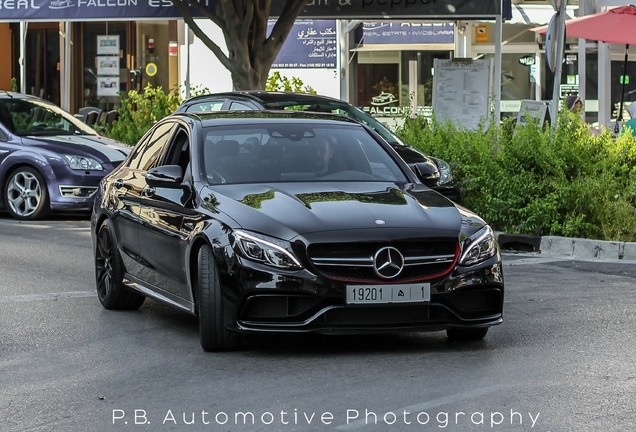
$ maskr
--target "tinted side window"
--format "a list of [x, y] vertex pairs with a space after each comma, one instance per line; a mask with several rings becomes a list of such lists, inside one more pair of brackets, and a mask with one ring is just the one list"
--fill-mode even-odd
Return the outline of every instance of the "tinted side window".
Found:
[[233, 101], [230, 106], [230, 110], [253, 110], [255, 109], [251, 106], [241, 102]]
[[149, 140], [139, 145], [135, 151], [135, 154], [131, 160], [130, 167], [146, 171], [157, 166], [165, 150], [171, 136], [171, 132], [175, 126], [174, 123], [167, 122], [156, 128]]
[[221, 110], [224, 102], [223, 100], [214, 100], [216, 101], [203, 102], [194, 104], [186, 108], [186, 112], [212, 111], [217, 111]]

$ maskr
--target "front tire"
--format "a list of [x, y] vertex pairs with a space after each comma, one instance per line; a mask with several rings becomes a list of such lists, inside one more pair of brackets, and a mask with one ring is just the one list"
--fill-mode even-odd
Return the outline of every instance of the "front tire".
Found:
[[17, 169], [10, 174], [6, 183], [4, 193], [6, 202], [6, 206], [13, 218], [21, 220], [34, 220], [46, 218], [50, 212], [50, 202], [46, 182], [37, 170], [28, 166], [24, 166]]
[[224, 323], [225, 315], [217, 268], [209, 246], [204, 244], [198, 252], [198, 270], [196, 284], [196, 300], [199, 322], [200, 343], [203, 349], [208, 352], [233, 350], [238, 348], [240, 341], [240, 336], [226, 329]]
[[481, 328], [451, 328], [446, 330], [448, 339], [451, 341], [478, 341], [484, 339], [487, 334], [489, 327], [483, 327]]
[[123, 283], [124, 267], [121, 257], [115, 243], [110, 222], [106, 219], [99, 228], [97, 236], [97, 245], [95, 255], [95, 272], [97, 293], [100, 302], [105, 309], [114, 310], [135, 310], [142, 306], [146, 298], [127, 289]]

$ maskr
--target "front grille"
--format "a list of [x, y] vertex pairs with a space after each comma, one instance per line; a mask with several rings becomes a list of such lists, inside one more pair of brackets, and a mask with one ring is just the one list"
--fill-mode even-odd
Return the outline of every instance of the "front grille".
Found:
[[97, 190], [97, 187], [77, 186], [68, 186], [62, 185], [59, 186], [60, 196], [67, 198], [88, 198], [93, 196]]
[[[320, 273], [329, 278], [349, 282], [388, 282], [393, 283], [429, 279], [446, 274], [452, 269], [457, 259], [459, 248], [456, 241], [445, 239], [428, 239], [426, 240], [417, 240], [385, 242], [316, 244], [308, 246], [308, 254], [311, 262]], [[379, 277], [374, 270], [373, 258], [380, 249], [387, 246], [397, 248], [404, 258], [404, 267], [398, 276], [389, 280]]]

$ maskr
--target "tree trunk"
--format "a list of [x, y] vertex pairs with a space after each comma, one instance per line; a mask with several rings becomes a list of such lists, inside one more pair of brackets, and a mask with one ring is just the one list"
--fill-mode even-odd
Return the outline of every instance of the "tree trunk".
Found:
[[[307, 0], [284, 0], [284, 6], [270, 34], [267, 36], [267, 29], [271, 0], [222, 0], [215, 3], [215, 13], [209, 10], [196, 0], [172, 0], [173, 4], [179, 9], [185, 20], [194, 33], [212, 52], [230, 72], [235, 90], [264, 90], [271, 67], [300, 12], [307, 4]], [[228, 55], [202, 31], [193, 18], [190, 7], [213, 22], [222, 30], [227, 48]]]

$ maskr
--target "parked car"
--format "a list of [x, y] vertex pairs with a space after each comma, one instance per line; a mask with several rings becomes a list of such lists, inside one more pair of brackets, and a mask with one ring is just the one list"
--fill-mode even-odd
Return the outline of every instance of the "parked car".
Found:
[[370, 333], [393, 331], [446, 331], [450, 339], [483, 339], [489, 327], [501, 323], [504, 293], [501, 257], [492, 229], [481, 218], [422, 184], [436, 168], [428, 163], [414, 164], [416, 175], [387, 142], [367, 126], [340, 115], [286, 111], [178, 113], [161, 120], [142, 138], [128, 158], [103, 180], [96, 196], [91, 225], [97, 294], [105, 309], [138, 309], [148, 296], [199, 317], [200, 342], [205, 351], [236, 349], [241, 334], [268, 332]]
[[124, 160], [130, 151], [129, 147], [100, 135], [94, 130], [54, 104], [34, 96], [0, 91], [0, 208], [4, 208], [16, 219], [32, 220], [46, 218], [51, 211], [82, 211], [89, 212], [92, 208], [94, 194], [101, 179]]
[[411, 167], [414, 163], [432, 161], [438, 168], [440, 179], [438, 184], [431, 187], [456, 202], [460, 202], [461, 196], [454, 180], [448, 163], [440, 159], [425, 154], [404, 142], [392, 132], [382, 123], [369, 114], [354, 106], [344, 101], [328, 97], [309, 94], [285, 92], [244, 91], [212, 94], [197, 96], [184, 101], [176, 112], [212, 111], [223, 110], [289, 110], [327, 112], [348, 116], [371, 127], [387, 141]]

